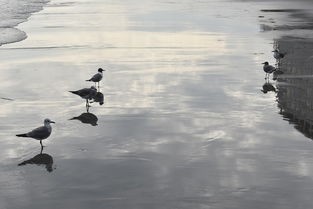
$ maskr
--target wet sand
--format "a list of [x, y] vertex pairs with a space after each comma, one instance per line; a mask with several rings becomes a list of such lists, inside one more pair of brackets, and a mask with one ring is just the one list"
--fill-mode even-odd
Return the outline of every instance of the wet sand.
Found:
[[[295, 127], [295, 121], [287, 122], [281, 106], [291, 101], [290, 97], [280, 95], [287, 88], [283, 76], [277, 81], [270, 81], [279, 91], [264, 94], [261, 90], [265, 82], [261, 63], [267, 60], [272, 64], [276, 62], [271, 52], [278, 44], [282, 51], [291, 48], [281, 37], [281, 31], [289, 31], [288, 35], [300, 34], [299, 27], [292, 31], [272, 28], [295, 19], [287, 13], [268, 12], [260, 11], [292, 7], [280, 2], [176, 1], [125, 2], [119, 1], [82, 0], [73, 2], [56, 0], [49, 2], [43, 10], [31, 16], [28, 21], [17, 26], [29, 35], [24, 41], [0, 47], [0, 98], [1, 159], [0, 164], [0, 208], [70, 208], [181, 208], [312, 208], [311, 193], [313, 184], [312, 143], [308, 136]], [[85, 81], [100, 67], [107, 69], [99, 90], [104, 94], [104, 105], [93, 104], [89, 111], [89, 123], [70, 119], [86, 114], [84, 100], [68, 92], [93, 85]], [[14, 135], [42, 125], [43, 119], [48, 117], [56, 121], [49, 139], [42, 142], [46, 147], [40, 155], [40, 142], [30, 139], [18, 138]], [[299, 43], [280, 65], [293, 69], [299, 65], [289, 63]], [[299, 103], [294, 102], [292, 107], [302, 108]], [[265, 25], [269, 25], [270, 30], [263, 30]], [[305, 115], [311, 113], [309, 108]]]

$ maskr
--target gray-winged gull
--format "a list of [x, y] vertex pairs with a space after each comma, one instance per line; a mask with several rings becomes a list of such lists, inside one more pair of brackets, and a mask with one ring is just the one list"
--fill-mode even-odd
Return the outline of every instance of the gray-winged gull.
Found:
[[275, 53], [273, 55], [275, 59], [280, 59], [285, 58], [283, 57], [287, 54], [286, 53], [282, 53], [280, 52], [276, 49], [273, 51], [271, 51]]
[[275, 71], [276, 71], [276, 68], [270, 65], [269, 64], [267, 61], [261, 64], [264, 64], [263, 69], [266, 74], [265, 77], [265, 79], [269, 78], [269, 75]]
[[27, 133], [22, 134], [18, 134], [15, 136], [22, 137], [28, 137], [33, 138], [40, 141], [41, 147], [42, 145], [42, 140], [43, 140], [49, 137], [52, 131], [52, 127], [51, 127], [50, 123], [54, 123], [56, 122], [49, 120], [51, 119], [45, 119], [44, 122], [44, 126], [39, 127]]
[[92, 76], [90, 79], [89, 79], [85, 81], [90, 81], [95, 82], [95, 85], [97, 82], [99, 86], [99, 83], [102, 79], [103, 77], [103, 73], [101, 72], [106, 71], [101, 68], [99, 68], [98, 71], [98, 73]]

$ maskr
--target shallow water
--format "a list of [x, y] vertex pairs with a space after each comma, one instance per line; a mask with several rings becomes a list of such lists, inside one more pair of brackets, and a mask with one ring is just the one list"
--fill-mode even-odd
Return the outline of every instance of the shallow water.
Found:
[[33, 1], [27, 0], [0, 0], [1, 13], [0, 14], [0, 45], [16, 42], [23, 40], [27, 37], [26, 33], [16, 28], [17, 25], [25, 21], [30, 17], [32, 13], [35, 13], [43, 9], [43, 5], [47, 4], [48, 0], [31, 0]]
[[[278, 2], [195, 1], [122, 1], [83, 0], [72, 2], [57, 0], [48, 3], [44, 10], [31, 16], [28, 21], [17, 27], [28, 34], [28, 38], [22, 42], [1, 46], [0, 51], [1, 104], [0, 115], [1, 142], [0, 163], [0, 208], [151, 208], [312, 208], [311, 198], [313, 165], [312, 160], [312, 141], [294, 126], [295, 121], [286, 122], [286, 117], [280, 109], [286, 110], [284, 104], [291, 104], [299, 110], [298, 104], [280, 93], [288, 89], [288, 68], [278, 81], [270, 81], [279, 91], [265, 94], [261, 91], [265, 81], [261, 63], [266, 60], [275, 63], [271, 50], [278, 45], [281, 50], [290, 49], [285, 40], [276, 37], [276, 33], [262, 31], [262, 23], [271, 24], [267, 18], [284, 18], [284, 14], [265, 14], [260, 9], [275, 9], [282, 5]], [[89, 123], [71, 119], [86, 113], [84, 100], [68, 92], [93, 85], [84, 81], [96, 73], [98, 66], [106, 69], [100, 90], [104, 95], [104, 105], [93, 104], [89, 111]], [[40, 143], [34, 140], [14, 137], [19, 133], [25, 132], [42, 124], [43, 119], [48, 117], [54, 120], [52, 135], [44, 142], [44, 155], [40, 155]], [[279, 65], [296, 69], [299, 64], [293, 60], [298, 44]], [[17, 166], [30, 158], [35, 163]], [[292, 114], [297, 114], [287, 106]]]

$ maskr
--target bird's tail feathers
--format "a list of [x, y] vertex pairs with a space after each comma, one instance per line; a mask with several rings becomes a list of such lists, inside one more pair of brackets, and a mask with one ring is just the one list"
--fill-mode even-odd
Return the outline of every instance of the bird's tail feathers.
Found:
[[70, 93], [77, 94], [77, 91], [69, 91]]
[[20, 137], [28, 137], [27, 134], [18, 134], [15, 136]]
[[32, 159], [24, 161], [23, 162], [18, 164], [18, 166], [21, 166], [29, 164], [33, 164], [33, 163]]
[[24, 162], [18, 164], [18, 166], [26, 165], [26, 164], [25, 160]]

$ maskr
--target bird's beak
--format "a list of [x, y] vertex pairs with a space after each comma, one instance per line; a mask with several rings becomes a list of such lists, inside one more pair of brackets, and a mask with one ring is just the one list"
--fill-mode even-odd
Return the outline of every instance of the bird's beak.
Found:
[[56, 123], [54, 121], [50, 121], [50, 123]]
[[262, 63], [260, 64], [266, 64], [264, 63], [266, 62]]

